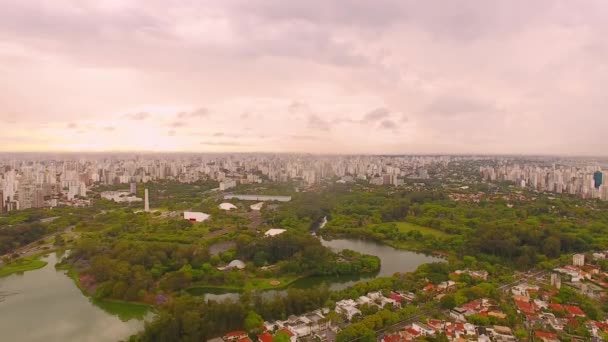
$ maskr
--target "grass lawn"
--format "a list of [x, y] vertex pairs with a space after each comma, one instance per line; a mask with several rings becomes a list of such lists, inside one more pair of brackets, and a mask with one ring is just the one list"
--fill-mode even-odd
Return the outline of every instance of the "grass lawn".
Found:
[[410, 231], [418, 230], [421, 234], [426, 235], [432, 235], [436, 237], [441, 238], [448, 237], [449, 235], [441, 231], [432, 228], [421, 226], [414, 224], [406, 222], [395, 222], [397, 226], [400, 231], [406, 233]]
[[47, 262], [38, 259], [38, 256], [32, 256], [30, 257], [22, 258], [12, 262], [4, 266], [0, 267], [0, 277], [4, 277], [16, 273], [22, 273], [27, 271], [39, 269], [47, 265]]
[[303, 277], [291, 276], [282, 276], [284, 277], [264, 278], [254, 278], [246, 282], [244, 286], [241, 287], [237, 286], [210, 285], [200, 284], [195, 284], [187, 290], [190, 292], [199, 294], [204, 293], [211, 293], [220, 294], [228, 292], [241, 292], [245, 290], [259, 290], [282, 289], [294, 282]]
[[128, 302], [123, 301], [107, 300], [101, 300], [93, 299], [92, 301], [95, 305], [108, 313], [119, 317], [123, 321], [127, 321], [133, 319], [143, 319], [150, 310], [152, 308], [148, 305]]
[[[248, 288], [259, 290], [283, 288], [300, 278], [295, 276], [287, 277], [283, 277], [269, 278], [268, 279], [264, 278], [256, 278], [251, 280], [246, 286]], [[272, 282], [274, 281], [278, 281], [278, 284]]]

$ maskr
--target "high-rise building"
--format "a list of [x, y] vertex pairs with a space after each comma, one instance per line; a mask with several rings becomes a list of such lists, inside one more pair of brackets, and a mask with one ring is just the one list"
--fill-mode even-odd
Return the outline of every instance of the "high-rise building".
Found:
[[5, 208], [4, 201], [4, 194], [2, 190], [0, 190], [0, 213], [3, 213], [4, 211], [4, 206]]
[[137, 187], [136, 183], [132, 181], [130, 184], [130, 193], [132, 194], [136, 194], [137, 188]]
[[585, 258], [584, 254], [577, 254], [573, 255], [573, 265], [576, 266], [584, 266], [585, 264]]
[[144, 194], [144, 210], [145, 212], [149, 212], [150, 211], [149, 202], [149, 192], [147, 188], [146, 187]]
[[603, 180], [603, 173], [600, 171], [596, 171], [593, 175], [594, 181], [594, 185], [596, 189], [599, 189], [602, 184]]

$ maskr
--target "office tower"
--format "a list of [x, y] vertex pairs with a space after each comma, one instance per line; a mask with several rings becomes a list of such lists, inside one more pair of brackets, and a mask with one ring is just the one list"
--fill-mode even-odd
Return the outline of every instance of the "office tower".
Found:
[[603, 180], [603, 175], [601, 171], [596, 171], [593, 175], [594, 181], [594, 185], [596, 189], [599, 189], [602, 184]]
[[573, 255], [573, 265], [576, 266], [584, 266], [585, 264], [585, 256], [582, 254], [577, 254]]
[[147, 188], [145, 189], [144, 198], [144, 210], [145, 212], [149, 212], [150, 211], [149, 204], [149, 192]]
[[130, 193], [132, 194], [136, 194], [137, 187], [136, 183], [132, 181], [130, 184]]
[[4, 194], [2, 190], [0, 190], [0, 213], [3, 213], [4, 211]]

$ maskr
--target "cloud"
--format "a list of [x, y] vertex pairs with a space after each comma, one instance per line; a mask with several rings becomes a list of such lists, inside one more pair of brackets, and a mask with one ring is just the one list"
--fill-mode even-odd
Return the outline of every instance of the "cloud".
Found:
[[318, 138], [318, 137], [310, 135], [290, 135], [288, 138], [296, 140], [317, 140]]
[[201, 107], [189, 112], [178, 112], [177, 117], [182, 119], [187, 118], [200, 118], [205, 117], [209, 115], [209, 112], [207, 108]]
[[364, 123], [376, 122], [382, 119], [384, 119], [390, 116], [390, 112], [388, 109], [384, 108], [378, 108], [365, 114], [362, 120], [360, 120]]
[[109, 126], [102, 128], [106, 131], [111, 132], [109, 131], [114, 131], [115, 129], [116, 128], [112, 126]]
[[68, 129], [76, 129], [78, 128], [78, 124], [74, 123], [69, 123], [67, 126]]
[[212, 135], [215, 137], [221, 137], [225, 135], [223, 132], [217, 132]]
[[[509, 152], [585, 153], [608, 150], [601, 129], [608, 126], [607, 101], [602, 88], [608, 82], [607, 3], [602, 1], [568, 2], [557, 0], [517, 1], [464, 0], [459, 2], [402, 0], [354, 0], [347, 3], [328, 1], [241, 0], [177, 1], [169, 12], [162, 0], [78, 1], [58, 0], [41, 4], [32, 1], [4, 0], [0, 14], [0, 87], [4, 92], [0, 99], [0, 117], [11, 121], [10, 130], [50, 138], [45, 148], [70, 148], [60, 138], [86, 128], [79, 140], [90, 139], [97, 149], [182, 149], [197, 152], [200, 138], [215, 141], [212, 132], [226, 132], [222, 139], [241, 141], [228, 134], [244, 134], [266, 151], [301, 151], [311, 144], [305, 139], [293, 138], [290, 146], [275, 143], [291, 135], [332, 137], [328, 152]], [[384, 134], [369, 134], [373, 129], [403, 132], [403, 145], [397, 146]], [[199, 139], [187, 134], [198, 120], [206, 120]], [[104, 139], [109, 125], [118, 127], [112, 139]], [[17, 138], [13, 145], [16, 150], [27, 144]], [[169, 139], [166, 133], [177, 128], [180, 134]], [[142, 139], [135, 139], [124, 133], [135, 132]], [[493, 137], [493, 144], [476, 144]], [[88, 147], [74, 140], [74, 148]], [[78, 123], [79, 127], [67, 128], [69, 122]], [[135, 107], [146, 112], [131, 113]]]
[[288, 107], [288, 112], [291, 114], [307, 113], [311, 110], [310, 109], [308, 105], [304, 103], [296, 101], [292, 101]]
[[125, 116], [130, 119], [140, 121], [148, 119], [150, 116], [151, 115], [147, 112], [136, 112], [138, 113], [134, 113], [126, 114]]
[[214, 146], [224, 146], [228, 147], [233, 146], [245, 146], [242, 142], [236, 141], [204, 141], [200, 143], [201, 145]]
[[467, 96], [449, 95], [444, 95], [436, 98], [425, 108], [425, 113], [432, 115], [435, 115], [447, 117], [451, 117], [469, 114], [488, 113], [496, 112], [496, 106], [492, 103], [486, 102], [482, 100], [473, 98]]
[[308, 128], [314, 130], [327, 131], [331, 130], [330, 123], [324, 120], [317, 115], [316, 114], [312, 114], [308, 116], [307, 124], [308, 122]]
[[184, 121], [174, 121], [169, 124], [170, 127], [175, 128], [185, 127], [188, 124]]
[[169, 130], [167, 134], [169, 136], [174, 136], [176, 135], [176, 131], [174, 130]]
[[384, 120], [380, 123], [379, 127], [382, 129], [391, 130], [396, 130], [398, 127], [397, 123], [391, 120]]

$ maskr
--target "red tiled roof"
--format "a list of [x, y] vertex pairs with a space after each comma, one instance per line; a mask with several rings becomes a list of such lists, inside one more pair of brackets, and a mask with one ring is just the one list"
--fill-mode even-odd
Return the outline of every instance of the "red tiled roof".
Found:
[[417, 336], [420, 335], [420, 332], [412, 328], [408, 328], [407, 330], [406, 328], [406, 332], [413, 336]]
[[584, 311], [583, 311], [577, 306], [565, 306], [565, 309], [571, 314], [575, 316], [579, 316], [584, 317], [585, 315]]
[[395, 334], [391, 335], [384, 336], [383, 341], [386, 342], [399, 342], [401, 341], [401, 337], [399, 335]]
[[482, 303], [480, 300], [475, 300], [462, 305], [462, 307], [467, 309], [470, 310], [476, 310], [481, 307]]
[[535, 306], [533, 304], [522, 301], [520, 301], [516, 300], [515, 303], [518, 309], [522, 312], [528, 314], [534, 314], [535, 310]]
[[422, 289], [427, 292], [434, 290], [435, 286], [433, 284], [429, 284], [427, 285]]
[[244, 331], [234, 331], [226, 334], [225, 337], [232, 337], [243, 336], [247, 336], [247, 333]]
[[430, 326], [434, 328], [438, 328], [442, 327], [444, 322], [440, 320], [434, 319], [428, 319], [427, 324]]
[[537, 331], [536, 330], [535, 335], [537, 338], [557, 339], [557, 334], [548, 332]]
[[245, 337], [240, 339], [236, 342], [253, 342], [249, 337]]
[[560, 304], [556, 303], [552, 303], [548, 305], [551, 310], [559, 311], [563, 311], [564, 309], [564, 307]]
[[258, 335], [258, 340], [262, 342], [271, 342], [273, 341], [273, 337], [270, 333], [266, 332], [265, 333]]
[[394, 292], [391, 292], [389, 297], [394, 300], [398, 302], [404, 301], [403, 300], [404, 298], [400, 295]]

